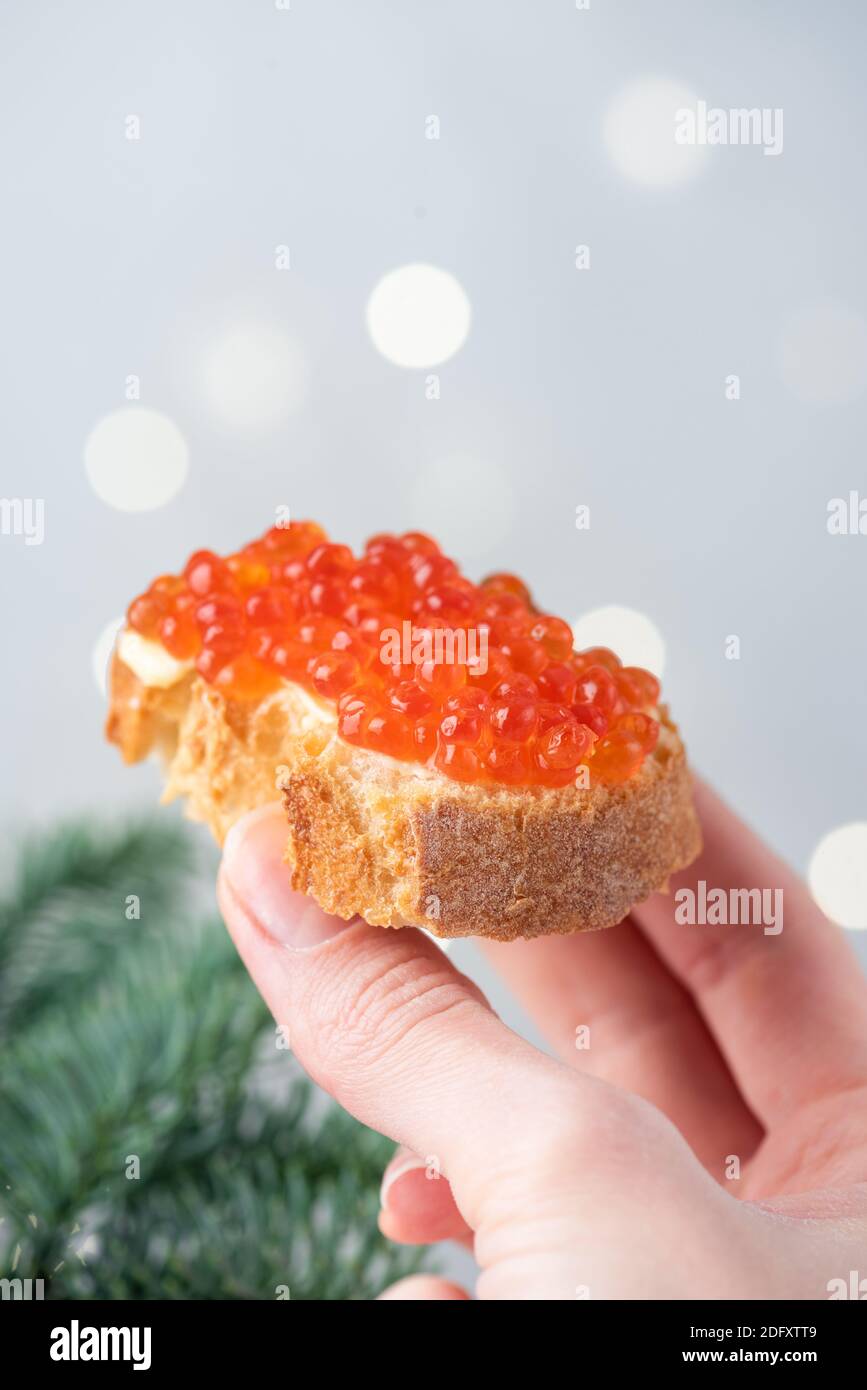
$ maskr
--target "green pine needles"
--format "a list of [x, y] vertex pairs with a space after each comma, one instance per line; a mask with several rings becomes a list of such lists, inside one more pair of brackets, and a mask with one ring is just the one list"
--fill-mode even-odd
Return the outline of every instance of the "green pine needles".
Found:
[[377, 1190], [390, 1145], [328, 1102], [304, 1080], [212, 910], [212, 870], [201, 873], [187, 829], [167, 818], [112, 830], [72, 824], [24, 841], [0, 914], [0, 1279], [43, 1279], [46, 1298], [173, 1299], [368, 1299], [421, 1264], [419, 1253], [388, 1245], [376, 1228]]

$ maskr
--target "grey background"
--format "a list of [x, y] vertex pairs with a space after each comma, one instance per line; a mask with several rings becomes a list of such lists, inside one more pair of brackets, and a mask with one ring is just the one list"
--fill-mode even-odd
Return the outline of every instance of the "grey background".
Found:
[[[2, 536], [5, 750], [4, 817], [9, 828], [80, 809], [152, 805], [160, 783], [154, 767], [125, 770], [103, 739], [90, 653], [100, 631], [159, 570], [178, 568], [197, 545], [229, 550], [263, 530], [283, 502], [355, 546], [374, 530], [430, 523], [418, 510], [419, 480], [442, 458], [466, 454], [515, 499], [511, 524], [476, 486], [442, 499], [436, 529], [445, 546], [456, 542], [470, 574], [517, 566], [549, 608], [570, 618], [599, 604], [624, 603], [652, 616], [668, 644], [664, 684], [697, 765], [799, 869], [827, 829], [865, 816], [864, 538], [827, 535], [827, 500], [866, 486], [864, 393], [836, 405], [813, 404], [783, 382], [780, 345], [790, 316], [821, 297], [865, 313], [864, 10], [853, 3], [648, 3], [596, 0], [582, 13], [569, 0], [420, 3], [296, 0], [285, 13], [268, 1], [3, 3], [0, 117], [4, 211], [0, 260], [3, 495], [46, 498], [46, 540], [39, 548]], [[602, 135], [606, 108], [623, 84], [649, 75], [683, 82], [712, 105], [783, 107], [785, 147], [778, 159], [751, 148], [713, 150], [697, 179], [663, 189], [630, 183], [612, 163]], [[365, 300], [384, 272], [417, 260], [451, 269], [471, 299], [474, 323], [464, 349], [440, 368], [442, 399], [426, 400], [423, 372], [401, 370], [378, 355], [365, 329]], [[187, 484], [171, 503], [150, 513], [120, 514], [94, 495], [83, 468], [83, 442], [99, 418], [123, 405], [126, 375], [141, 375], [143, 404], [168, 413], [190, 443]], [[310, 388], [302, 407], [262, 432], [229, 431], [200, 390], [196, 359], [212, 334], [240, 319], [282, 326], [305, 352]], [[468, 945], [454, 953], [517, 1021]], [[576, 504], [591, 505], [591, 531], [574, 530]], [[575, 271], [575, 244], [590, 244], [591, 270]], [[741, 636], [742, 660], [723, 659], [727, 634]], [[740, 374], [742, 399], [726, 401], [724, 377]], [[274, 269], [276, 245], [291, 246], [292, 270]], [[441, 140], [425, 140], [425, 117], [440, 117]], [[127, 114], [140, 116], [141, 140], [125, 139]]]

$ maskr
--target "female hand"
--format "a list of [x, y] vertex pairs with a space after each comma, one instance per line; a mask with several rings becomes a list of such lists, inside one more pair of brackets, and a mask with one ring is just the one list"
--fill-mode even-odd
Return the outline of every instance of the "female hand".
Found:
[[[476, 1293], [480, 1299], [665, 1298], [828, 1298], [854, 1277], [867, 1279], [867, 984], [842, 934], [819, 913], [802, 884], [705, 787], [696, 791], [706, 845], [701, 858], [671, 886], [783, 890], [783, 931], [766, 935], [761, 925], [679, 925], [673, 895], [655, 895], [608, 932], [482, 946], [563, 1060], [549, 1058], [507, 1028], [431, 939], [415, 929], [392, 931], [329, 917], [286, 885], [284, 817], [274, 806], [248, 816], [228, 836], [219, 883], [221, 909], [243, 960], [303, 1066], [345, 1109], [402, 1145], [384, 1177], [381, 1227], [394, 1240], [424, 1243], [449, 1238], [471, 1243], [481, 1270]], [[394, 1299], [461, 1299], [468, 1293], [435, 1276], [416, 1276], [382, 1295]]]

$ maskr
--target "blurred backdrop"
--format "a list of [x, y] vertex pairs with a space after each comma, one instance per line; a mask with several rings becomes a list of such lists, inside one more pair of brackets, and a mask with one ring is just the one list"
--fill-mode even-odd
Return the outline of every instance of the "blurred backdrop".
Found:
[[[127, 771], [103, 740], [100, 680], [115, 624], [132, 596], [201, 545], [230, 551], [271, 525], [280, 506], [355, 546], [380, 529], [429, 529], [472, 575], [516, 567], [542, 604], [660, 673], [695, 763], [790, 862], [813, 877], [840, 919], [867, 927], [865, 535], [858, 533], [858, 501], [866, 497], [867, 349], [863, 159], [865, 14], [856, 4], [693, 0], [462, 0], [276, 0], [101, 0], [3, 8], [0, 121], [5, 212], [1, 232], [2, 494], [11, 501], [0, 540], [6, 656], [4, 817], [9, 829], [84, 810], [152, 806], [161, 781], [153, 766]], [[676, 143], [677, 110], [755, 110], [766, 119], [737, 144], [735, 118], [717, 124], [727, 143]], [[466, 943], [454, 953], [516, 1024], [524, 1026]], [[838, 497], [850, 523], [828, 525]], [[852, 934], [867, 960], [867, 933]]]

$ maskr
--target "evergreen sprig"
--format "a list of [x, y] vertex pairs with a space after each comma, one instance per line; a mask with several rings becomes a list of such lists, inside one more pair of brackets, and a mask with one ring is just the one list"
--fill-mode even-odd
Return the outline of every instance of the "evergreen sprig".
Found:
[[[196, 919], [197, 866], [189, 833], [178, 824], [144, 821], [110, 832], [91, 826], [67, 826], [24, 842], [8, 894], [0, 904], [0, 1216], [0, 1272], [4, 1277], [45, 1278], [50, 1298], [369, 1298], [420, 1263], [418, 1253], [389, 1246], [376, 1231], [376, 1193], [389, 1146], [312, 1090], [292, 1060], [218, 921]], [[126, 915], [131, 894], [140, 902], [140, 917]]]

